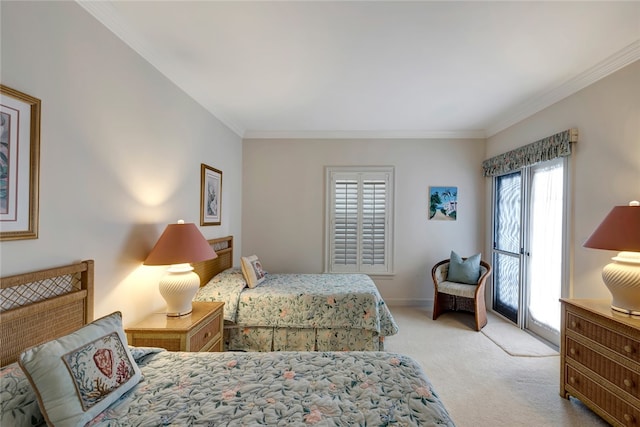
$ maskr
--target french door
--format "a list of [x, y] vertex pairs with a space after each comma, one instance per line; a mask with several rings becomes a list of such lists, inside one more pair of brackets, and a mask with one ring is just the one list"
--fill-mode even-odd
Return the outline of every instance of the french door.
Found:
[[493, 237], [492, 259], [494, 266], [493, 309], [522, 328], [527, 329], [555, 344], [559, 345], [560, 315], [559, 299], [563, 294], [563, 286], [566, 282], [566, 244], [567, 178], [565, 158], [558, 158], [494, 178]]

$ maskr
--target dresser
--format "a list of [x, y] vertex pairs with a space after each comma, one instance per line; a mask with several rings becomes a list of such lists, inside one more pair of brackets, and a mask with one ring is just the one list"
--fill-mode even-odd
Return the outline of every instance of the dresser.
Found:
[[200, 352], [209, 351], [223, 351], [223, 343], [222, 339], [224, 322], [223, 307], [225, 303], [217, 302], [193, 302], [193, 312], [187, 315], [178, 317], [169, 317], [164, 313], [155, 313], [150, 315], [137, 324], [125, 329], [129, 345], [144, 347], [160, 347], [172, 351]]
[[579, 399], [613, 426], [640, 426], [640, 318], [627, 316], [610, 310], [610, 300], [561, 299], [562, 312], [561, 341], [561, 370], [560, 395], [564, 398], [571, 396]]

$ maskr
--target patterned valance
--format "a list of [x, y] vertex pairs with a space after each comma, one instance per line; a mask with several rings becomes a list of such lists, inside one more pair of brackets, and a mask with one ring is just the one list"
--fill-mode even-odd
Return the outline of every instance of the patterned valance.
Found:
[[558, 157], [569, 156], [571, 153], [571, 142], [577, 142], [578, 133], [578, 129], [570, 129], [529, 144], [514, 150], [507, 152], [486, 160], [482, 163], [483, 171], [483, 176], [493, 176], [506, 173], [541, 162], [551, 160]]

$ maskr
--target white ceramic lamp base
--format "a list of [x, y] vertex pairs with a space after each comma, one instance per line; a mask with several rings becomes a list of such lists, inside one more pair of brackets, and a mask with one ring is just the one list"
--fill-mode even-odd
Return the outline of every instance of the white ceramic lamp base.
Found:
[[166, 274], [160, 279], [159, 288], [160, 293], [167, 303], [167, 316], [174, 317], [190, 314], [192, 311], [192, 300], [200, 286], [200, 278], [194, 271], [190, 264], [177, 264], [169, 267]]
[[605, 266], [602, 273], [603, 280], [613, 297], [611, 306], [613, 310], [627, 314], [636, 316], [640, 316], [640, 253], [636, 252], [620, 252], [617, 257], [611, 258], [615, 261]]

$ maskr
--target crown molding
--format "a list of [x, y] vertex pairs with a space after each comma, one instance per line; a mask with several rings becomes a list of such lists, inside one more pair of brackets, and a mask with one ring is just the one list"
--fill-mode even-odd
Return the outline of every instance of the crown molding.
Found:
[[490, 137], [507, 128], [523, 120], [605, 77], [626, 66], [640, 59], [640, 40], [637, 40], [604, 60], [588, 69], [576, 76], [564, 82], [556, 87], [544, 92], [515, 108], [510, 110], [510, 113], [504, 115], [486, 128], [486, 136]]
[[454, 131], [422, 131], [418, 130], [414, 131], [401, 130], [393, 131], [350, 130], [342, 131], [246, 131], [242, 139], [486, 139], [486, 134], [484, 130]]
[[244, 133], [244, 129], [220, 111], [217, 107], [203, 104], [196, 96], [181, 86], [176, 78], [166, 71], [169, 67], [164, 66], [169, 62], [164, 55], [153, 48], [136, 32], [124, 21], [114, 8], [110, 1], [76, 0], [77, 5], [78, 4], [110, 31], [141, 56], [162, 74], [191, 98], [197, 102], [237, 135], [242, 137]]

